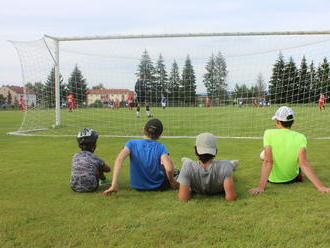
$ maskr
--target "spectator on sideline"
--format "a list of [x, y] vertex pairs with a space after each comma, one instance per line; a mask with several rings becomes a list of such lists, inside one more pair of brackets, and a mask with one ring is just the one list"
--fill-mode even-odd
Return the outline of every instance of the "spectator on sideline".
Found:
[[96, 191], [99, 186], [99, 180], [101, 185], [109, 185], [110, 181], [105, 178], [104, 172], [110, 172], [110, 168], [102, 159], [97, 156], [93, 154], [96, 148], [96, 144], [98, 137], [97, 132], [92, 129], [85, 128], [79, 132], [77, 138], [78, 144], [82, 151], [74, 155], [72, 162], [72, 171], [70, 183], [72, 190], [76, 192], [91, 192]]
[[176, 188], [178, 184], [174, 177], [175, 168], [167, 150], [165, 146], [157, 141], [160, 137], [163, 131], [163, 126], [160, 120], [156, 119], [150, 119], [145, 125], [143, 131], [144, 139], [128, 141], [115, 160], [112, 185], [109, 189], [104, 191], [104, 195], [110, 194], [114, 192], [118, 192], [119, 187], [118, 182], [120, 171], [123, 163], [128, 156], [130, 157], [130, 177], [131, 181], [130, 184], [132, 188], [139, 190], [165, 190], [171, 187]]
[[183, 165], [177, 180], [180, 184], [179, 188], [178, 199], [181, 201], [186, 201], [190, 200], [192, 192], [211, 195], [212, 194], [217, 194], [223, 192], [225, 193], [225, 199], [229, 201], [233, 201], [236, 199], [236, 195], [233, 178], [233, 170], [238, 164], [237, 160], [230, 161], [226, 160], [213, 160], [217, 153], [216, 138], [212, 133], [200, 133], [196, 139], [195, 154], [199, 161], [194, 161], [187, 158], [182, 158]]
[[[276, 120], [277, 129], [271, 129], [265, 131], [263, 140], [264, 144], [264, 158], [260, 180], [257, 188], [253, 188], [248, 191], [252, 194], [264, 193], [267, 182], [273, 183], [284, 184], [299, 182], [303, 181], [301, 170], [319, 191], [323, 192], [330, 193], [330, 188], [326, 188], [314, 173], [307, 159], [306, 154], [307, 141], [305, 136], [290, 129], [294, 122], [294, 113], [291, 108], [282, 105], [276, 112], [272, 119], [272, 120]], [[262, 158], [263, 155], [259, 156]]]

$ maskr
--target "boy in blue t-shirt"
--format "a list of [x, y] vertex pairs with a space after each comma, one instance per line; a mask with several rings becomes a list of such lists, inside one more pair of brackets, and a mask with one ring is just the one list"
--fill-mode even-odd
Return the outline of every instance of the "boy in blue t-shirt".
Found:
[[170, 159], [166, 146], [156, 141], [160, 138], [163, 130], [163, 126], [160, 120], [156, 119], [151, 119], [146, 124], [143, 130], [144, 135], [144, 139], [138, 140], [129, 140], [126, 144], [115, 160], [112, 185], [108, 190], [104, 191], [104, 195], [110, 194], [118, 191], [118, 180], [122, 164], [127, 157], [130, 156], [130, 169], [131, 187], [138, 190], [164, 190], [171, 187], [176, 188], [178, 184], [174, 177], [175, 168], [171, 159]]

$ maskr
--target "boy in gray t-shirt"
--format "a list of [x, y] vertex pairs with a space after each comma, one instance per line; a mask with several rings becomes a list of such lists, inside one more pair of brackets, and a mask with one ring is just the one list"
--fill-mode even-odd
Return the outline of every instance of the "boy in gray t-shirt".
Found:
[[82, 151], [74, 155], [72, 162], [72, 169], [71, 176], [70, 185], [73, 191], [78, 192], [93, 192], [98, 188], [100, 179], [101, 185], [109, 185], [110, 181], [105, 178], [104, 172], [109, 172], [110, 168], [102, 159], [95, 155], [93, 153], [95, 149], [98, 136], [97, 132], [92, 129], [85, 128], [78, 134], [77, 138], [78, 144]]
[[180, 184], [178, 196], [180, 201], [189, 201], [192, 192], [203, 194], [216, 194], [224, 191], [226, 200], [231, 201], [236, 200], [236, 194], [233, 179], [233, 170], [238, 164], [237, 160], [232, 161], [224, 160], [220, 160], [214, 161], [214, 158], [217, 152], [216, 143], [216, 139], [214, 135], [210, 133], [202, 133], [196, 137], [195, 155], [198, 159], [197, 162], [187, 158], [182, 158], [183, 165], [177, 180]]

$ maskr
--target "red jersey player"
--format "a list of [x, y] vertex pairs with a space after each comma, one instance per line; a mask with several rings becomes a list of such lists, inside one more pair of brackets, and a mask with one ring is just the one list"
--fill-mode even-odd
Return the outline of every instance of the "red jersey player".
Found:
[[209, 97], [206, 97], [206, 107], [210, 107], [210, 101]]
[[133, 100], [133, 96], [129, 95], [128, 98], [128, 110], [132, 110]]
[[322, 110], [322, 106], [325, 111], [325, 106], [324, 105], [325, 101], [325, 97], [324, 94], [321, 93], [320, 95], [319, 104], [320, 112]]
[[67, 98], [69, 110], [69, 112], [72, 112], [72, 110], [74, 107], [74, 98], [73, 94], [69, 94]]
[[22, 95], [19, 99], [19, 103], [18, 103], [22, 111], [24, 111], [23, 99]]

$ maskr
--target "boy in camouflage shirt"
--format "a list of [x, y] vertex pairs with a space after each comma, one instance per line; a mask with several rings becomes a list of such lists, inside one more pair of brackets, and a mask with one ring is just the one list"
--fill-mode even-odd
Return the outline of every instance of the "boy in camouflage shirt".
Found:
[[102, 159], [95, 155], [93, 153], [96, 148], [96, 143], [98, 136], [97, 132], [92, 129], [85, 128], [78, 134], [77, 138], [78, 144], [82, 151], [74, 155], [72, 162], [72, 171], [70, 183], [72, 190], [76, 192], [91, 192], [96, 191], [99, 185], [99, 180], [101, 181], [101, 185], [109, 185], [110, 181], [105, 178], [104, 172], [110, 172], [110, 168]]

